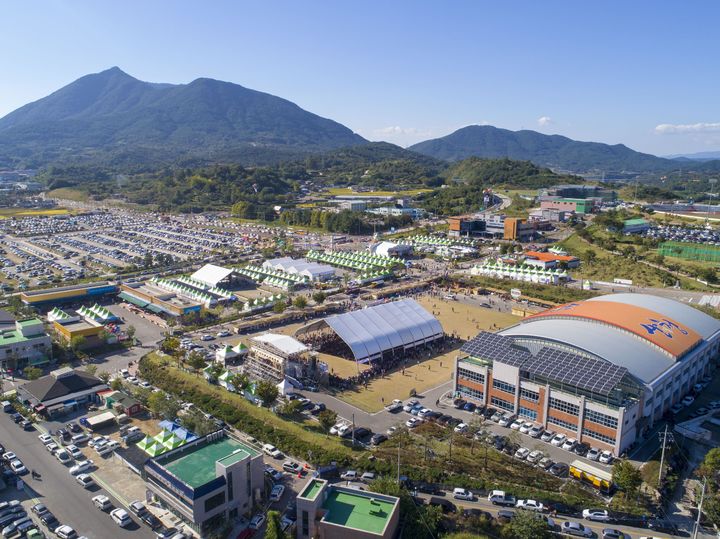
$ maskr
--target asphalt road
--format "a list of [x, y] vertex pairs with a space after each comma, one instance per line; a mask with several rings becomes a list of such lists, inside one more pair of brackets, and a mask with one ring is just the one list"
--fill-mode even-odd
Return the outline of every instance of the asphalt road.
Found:
[[133, 516], [134, 524], [124, 529], [116, 525], [108, 514], [95, 508], [90, 498], [98, 494], [108, 495], [116, 507], [120, 506], [111, 493], [97, 487], [86, 490], [81, 487], [69, 473], [69, 466], [62, 465], [47, 450], [37, 436], [41, 433], [36, 430], [24, 431], [12, 422], [8, 414], [2, 413], [0, 417], [0, 437], [7, 451], [14, 451], [30, 471], [35, 470], [41, 474], [41, 479], [33, 481], [29, 473], [22, 478], [34, 492], [27, 492], [30, 496], [45, 504], [61, 523], [71, 525], [80, 535], [84, 535], [91, 539], [112, 539], [123, 538], [152, 539], [155, 535], [144, 525], [140, 524], [137, 518]]

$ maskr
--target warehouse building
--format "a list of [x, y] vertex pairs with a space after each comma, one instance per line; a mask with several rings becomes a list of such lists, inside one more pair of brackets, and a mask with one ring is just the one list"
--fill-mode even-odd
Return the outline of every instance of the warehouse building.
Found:
[[119, 298], [143, 309], [146, 309], [157, 314], [167, 314], [171, 316], [180, 316], [194, 312], [200, 311], [203, 305], [200, 301], [170, 290], [164, 289], [148, 281], [149, 282], [134, 282], [121, 284], [120, 289]]
[[23, 291], [20, 295], [21, 301], [27, 305], [35, 307], [59, 304], [71, 302], [96, 301], [101, 297], [111, 295], [117, 293], [119, 287], [115, 284], [106, 282], [93, 283], [61, 287], [45, 289], [34, 291]]
[[521, 322], [496, 334], [482, 332], [463, 346], [456, 365], [455, 392], [476, 402], [516, 414], [548, 429], [619, 455], [687, 394], [698, 380], [708, 374], [711, 361], [717, 358], [720, 335], [720, 322], [693, 307], [665, 298], [642, 294], [613, 294], [567, 304], [527, 317]]
[[255, 504], [261, 501], [264, 484], [264, 467], [262, 453], [231, 437], [222, 429], [175, 448], [147, 460], [144, 466], [144, 474], [147, 488], [164, 503], [166, 507], [204, 537], [206, 531], [243, 515], [249, 516]]
[[398, 529], [400, 515], [399, 498], [368, 491], [329, 484], [325, 479], [312, 478], [297, 497], [296, 538], [301, 539], [311, 538], [324, 539], [391, 539], [395, 537]]

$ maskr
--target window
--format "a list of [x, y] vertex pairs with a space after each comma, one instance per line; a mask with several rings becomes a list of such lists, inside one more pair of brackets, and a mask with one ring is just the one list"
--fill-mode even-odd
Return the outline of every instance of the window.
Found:
[[[617, 428], [618, 421], [617, 418], [592, 410], [588, 410], [586, 407], [585, 412], [585, 419], [592, 422], [608, 427], [613, 428]], [[649, 407], [650, 402], [646, 403]]]
[[528, 389], [522, 388], [520, 390], [520, 397], [526, 400], [533, 402], [538, 402], [539, 400], [539, 393]]
[[516, 389], [514, 385], [504, 382], [499, 380], [493, 379], [493, 387], [501, 391], [509, 393], [514, 394]]
[[575, 416], [579, 416], [579, 406], [551, 397], [549, 400], [549, 407]]
[[209, 512], [223, 504], [224, 504], [225, 500], [225, 492], [221, 492], [205, 500], [204, 507], [206, 513]]
[[606, 443], [614, 445], [616, 440], [615, 438], [598, 433], [586, 428], [582, 428], [582, 434], [584, 435]]
[[483, 374], [479, 373], [459, 367], [458, 368], [458, 379], [466, 380], [482, 384], [486, 383], [485, 382], [485, 377]]
[[233, 487], [232, 472], [233, 471], [229, 471], [226, 477], [227, 482], [228, 500], [229, 501], [233, 501], [234, 497]]
[[518, 416], [523, 417], [533, 420], [533, 421], [537, 420], [537, 412], [534, 410], [529, 409], [524, 407], [519, 407]]
[[496, 397], [491, 397], [491, 404], [499, 408], [509, 411], [514, 411], [514, 404], [512, 403]]
[[457, 390], [462, 394], [469, 397], [482, 401], [484, 399], [484, 395], [482, 391], [477, 390], [459, 385]]
[[309, 535], [309, 518], [308, 511], [303, 510], [302, 513], [302, 533], [305, 537]]
[[577, 431], [577, 425], [552, 416], [548, 416], [547, 420], [549, 424], [550, 423], [554, 424], [572, 431]]

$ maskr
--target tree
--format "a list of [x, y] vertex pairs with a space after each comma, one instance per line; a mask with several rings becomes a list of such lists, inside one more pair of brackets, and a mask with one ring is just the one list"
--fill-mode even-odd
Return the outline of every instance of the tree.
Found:
[[596, 252], [592, 249], [587, 249], [584, 254], [584, 257], [587, 264], [593, 264], [597, 257]]
[[25, 377], [29, 380], [35, 380], [42, 376], [42, 372], [43, 372], [40, 368], [34, 367], [27, 367], [24, 371]]
[[154, 392], [148, 397], [147, 406], [153, 415], [162, 417], [168, 420], [173, 420], [176, 418], [181, 406], [177, 399], [166, 395], [162, 392]]
[[126, 333], [129, 339], [134, 339], [136, 333], [136, 329], [133, 325], [129, 325], [126, 329]]
[[178, 338], [173, 336], [167, 336], [162, 342], [160, 347], [163, 352], [172, 355], [176, 354], [180, 349], [180, 342]]
[[613, 481], [618, 487], [629, 495], [636, 493], [642, 483], [642, 477], [640, 471], [628, 461], [620, 460], [613, 465], [612, 474]]
[[91, 364], [85, 367], [86, 372], [93, 376], [95, 375], [98, 369], [97, 365]]
[[290, 400], [285, 402], [282, 406], [280, 414], [287, 416], [294, 416], [300, 414], [304, 408], [304, 403], [299, 400]]
[[110, 373], [106, 371], [102, 371], [97, 375], [99, 379], [100, 379], [106, 384], [109, 382], [110, 378]]
[[243, 373], [236, 373], [231, 377], [230, 381], [231, 385], [235, 388], [236, 391], [240, 391], [246, 389], [249, 385], [250, 381], [247, 375]]
[[188, 364], [196, 373], [200, 370], [205, 367], [205, 359], [202, 354], [196, 351], [192, 351], [189, 355], [187, 359]]
[[312, 294], [312, 299], [318, 304], [322, 304], [326, 300], [327, 296], [324, 291], [317, 291]]
[[70, 345], [72, 351], [76, 354], [85, 346], [86, 340], [84, 336], [76, 336], [71, 338]]
[[502, 536], [514, 539], [543, 539], [553, 537], [546, 522], [540, 516], [533, 512], [525, 510], [519, 510], [507, 525], [502, 529]]
[[702, 463], [698, 469], [698, 475], [706, 477], [716, 477], [716, 475], [720, 470], [720, 448], [712, 448], [706, 455]]
[[334, 410], [326, 409], [319, 413], [317, 417], [322, 428], [324, 432], [328, 435], [331, 427], [335, 425], [337, 421], [337, 414]]
[[286, 305], [285, 301], [281, 300], [279, 300], [274, 303], [273, 308], [273, 312], [280, 314], [281, 313], [285, 311]]
[[269, 511], [267, 514], [267, 525], [265, 535], [265, 539], [285, 539], [289, 536], [283, 531], [282, 531], [280, 519], [280, 513], [277, 511]]
[[261, 380], [256, 386], [255, 391], [257, 395], [261, 400], [263, 405], [267, 407], [271, 405], [278, 397], [279, 391], [275, 384], [266, 380]]
[[296, 307], [302, 309], [306, 307], [308, 302], [307, 303], [307, 298], [303, 295], [299, 295], [294, 299], [293, 304]]
[[119, 390], [123, 389], [123, 384], [121, 379], [119, 378], [115, 378], [111, 381], [110, 386], [110, 388], [115, 391], [119, 391]]
[[379, 477], [370, 484], [369, 491], [378, 493], [398, 497], [400, 501], [400, 526], [403, 530], [403, 537], [418, 539], [427, 539], [439, 537], [439, 526], [443, 517], [441, 507], [427, 505], [417, 506], [408, 491], [400, 486], [392, 477]]

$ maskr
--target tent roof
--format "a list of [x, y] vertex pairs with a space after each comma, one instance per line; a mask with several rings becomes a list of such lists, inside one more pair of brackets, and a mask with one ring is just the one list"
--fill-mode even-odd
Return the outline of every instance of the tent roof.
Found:
[[285, 354], [290, 355], [304, 352], [308, 350], [307, 346], [306, 346], [295, 338], [285, 335], [268, 333], [253, 338], [252, 340], [268, 344]]
[[413, 299], [405, 299], [328, 317], [324, 321], [350, 348], [356, 360], [360, 361], [379, 356], [382, 352], [399, 347], [407, 347], [432, 340], [443, 335], [443, 329], [439, 321]]
[[233, 269], [218, 266], [211, 264], [207, 264], [192, 274], [190, 278], [212, 286], [217, 286], [219, 282], [226, 278], [233, 273]]

